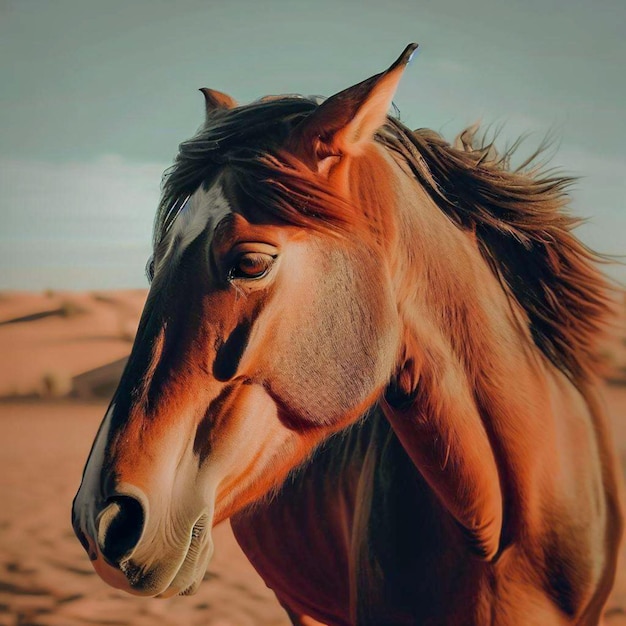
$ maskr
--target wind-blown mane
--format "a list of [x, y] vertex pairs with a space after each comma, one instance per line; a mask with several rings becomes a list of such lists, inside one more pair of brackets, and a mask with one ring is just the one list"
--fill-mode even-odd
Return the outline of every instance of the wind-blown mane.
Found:
[[[452, 146], [438, 134], [425, 128], [411, 131], [392, 116], [376, 139], [401, 157], [438, 206], [459, 228], [474, 231], [481, 253], [509, 296], [517, 301], [527, 315], [529, 327], [536, 345], [555, 366], [574, 381], [583, 381], [594, 371], [598, 361], [596, 344], [609, 308], [608, 285], [594, 265], [603, 259], [583, 245], [570, 231], [581, 222], [564, 211], [569, 198], [565, 192], [574, 179], [542, 172], [532, 165], [533, 157], [515, 170], [509, 169], [511, 150], [499, 157], [492, 145], [476, 144], [476, 127], [466, 129]], [[281, 147], [291, 130], [317, 108], [317, 103], [305, 97], [288, 97], [256, 102], [248, 106], [214, 112], [193, 139], [182, 143], [173, 167], [165, 174], [162, 198], [155, 222], [155, 248], [175, 218], [181, 201], [202, 184], [209, 184], [225, 163], [244, 175], [236, 176], [248, 212], [302, 227], [340, 229], [354, 225], [360, 215], [317, 182], [310, 171], [287, 157]]]
[[515, 170], [508, 169], [512, 149], [499, 157], [491, 145], [475, 145], [476, 127], [468, 128], [460, 134], [453, 148], [434, 131], [422, 129], [411, 132], [395, 119], [390, 119], [383, 142], [402, 155], [416, 177], [444, 213], [461, 228], [474, 231], [482, 254], [508, 294], [518, 302], [526, 313], [531, 333], [536, 344], [552, 363], [574, 381], [587, 379], [598, 363], [597, 346], [610, 305], [608, 284], [595, 266], [603, 258], [583, 245], [571, 232], [581, 221], [564, 211], [569, 199], [565, 191], [574, 180], [570, 177], [545, 174], [531, 166], [538, 152]]

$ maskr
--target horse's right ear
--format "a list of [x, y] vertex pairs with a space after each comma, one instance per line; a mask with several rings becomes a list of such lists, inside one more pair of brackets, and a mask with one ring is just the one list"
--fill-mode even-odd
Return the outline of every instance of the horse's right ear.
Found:
[[386, 121], [387, 113], [404, 70], [417, 48], [417, 44], [409, 44], [399, 57], [387, 70], [336, 94], [324, 102], [294, 130], [290, 138], [288, 148], [314, 169], [321, 170], [317, 165], [327, 157], [355, 156], [361, 153], [366, 146]]
[[237, 102], [230, 96], [222, 92], [207, 88], [200, 88], [200, 91], [204, 94], [207, 119], [216, 111], [235, 108], [237, 106]]

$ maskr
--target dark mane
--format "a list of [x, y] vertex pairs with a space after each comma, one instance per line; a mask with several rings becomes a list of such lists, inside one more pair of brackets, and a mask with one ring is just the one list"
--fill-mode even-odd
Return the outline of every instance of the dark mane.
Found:
[[566, 192], [574, 179], [543, 172], [531, 166], [538, 152], [515, 170], [509, 170], [510, 157], [515, 147], [499, 157], [492, 144], [475, 141], [477, 127], [466, 129], [452, 146], [437, 134], [427, 129], [411, 131], [391, 117], [381, 140], [407, 162], [416, 178], [443, 212], [460, 228], [474, 231], [483, 256], [509, 296], [515, 299], [526, 313], [533, 340], [548, 359], [574, 382], [586, 380], [598, 364], [597, 344], [610, 308], [609, 285], [595, 265], [605, 259], [582, 244], [571, 232], [581, 221], [565, 211], [569, 199]]
[[293, 124], [316, 108], [315, 103], [305, 98], [287, 98], [265, 102], [261, 101], [250, 105], [229, 110], [216, 110], [206, 121], [193, 138], [180, 144], [173, 166], [165, 172], [162, 185], [162, 196], [156, 216], [154, 231], [155, 247], [168, 225], [175, 217], [170, 210], [178, 200], [191, 194], [202, 184], [211, 180], [222, 166], [238, 157], [250, 160], [256, 156], [271, 149], [287, 135]]
[[296, 164], [287, 162], [284, 154], [279, 157], [280, 147], [295, 125], [317, 108], [317, 101], [295, 95], [258, 101], [244, 107], [215, 111], [192, 139], [181, 143], [174, 164], [163, 176], [162, 196], [155, 220], [154, 233], [154, 249], [175, 218], [181, 201], [199, 188], [203, 184], [208, 185], [224, 165], [228, 165], [234, 174], [239, 193], [244, 201], [243, 210], [251, 206], [249, 218], [274, 217], [280, 221], [308, 228], [330, 227], [334, 229], [353, 220], [349, 208], [334, 195], [321, 188], [312, 174]]
[[[406, 161], [415, 177], [439, 207], [460, 229], [474, 231], [482, 254], [508, 295], [524, 309], [535, 344], [555, 366], [574, 381], [586, 380], [597, 364], [597, 344], [609, 306], [608, 285], [594, 264], [603, 259], [583, 245], [570, 231], [581, 221], [564, 212], [571, 178], [541, 173], [528, 162], [514, 171], [508, 167], [511, 150], [499, 158], [491, 145], [476, 145], [474, 128], [462, 132], [454, 147], [431, 130], [411, 131], [392, 117], [376, 138]], [[286, 159], [279, 149], [294, 126], [318, 108], [315, 100], [290, 96], [214, 113], [191, 140], [182, 143], [175, 161], [164, 177], [163, 193], [155, 221], [155, 248], [177, 214], [170, 209], [203, 184], [209, 183], [226, 163], [232, 168], [242, 197], [258, 213], [301, 227], [338, 229], [355, 221], [353, 210], [320, 185], [315, 176]]]

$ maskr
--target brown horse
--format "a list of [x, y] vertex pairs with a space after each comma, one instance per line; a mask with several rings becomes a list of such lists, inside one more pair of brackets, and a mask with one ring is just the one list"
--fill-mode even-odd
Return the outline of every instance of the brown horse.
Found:
[[291, 96], [266, 98], [244, 107], [218, 91], [204, 90], [208, 119], [195, 138], [184, 143], [168, 176], [156, 221], [151, 288], [128, 365], [93, 445], [73, 508], [74, 527], [100, 576], [110, 584], [139, 595], [189, 594], [198, 587], [212, 552], [211, 527], [229, 517], [240, 545], [296, 624], [417, 624], [488, 625], [598, 624], [614, 577], [621, 526], [617, 479], [606, 421], [595, 387], [595, 346], [608, 305], [606, 285], [593, 265], [597, 258], [570, 233], [575, 221], [563, 212], [569, 179], [543, 174], [527, 164], [515, 171], [466, 131], [453, 148], [431, 131], [410, 131], [386, 112], [415, 45], [411, 45], [389, 69], [322, 102]]

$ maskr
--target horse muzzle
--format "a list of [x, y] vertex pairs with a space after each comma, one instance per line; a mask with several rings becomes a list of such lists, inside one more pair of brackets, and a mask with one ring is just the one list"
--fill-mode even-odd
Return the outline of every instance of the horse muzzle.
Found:
[[83, 508], [80, 490], [73, 507], [73, 524], [76, 535], [87, 552], [95, 570], [106, 583], [134, 595], [168, 597], [178, 594], [186, 595], [196, 592], [213, 552], [211, 533], [212, 513], [206, 509], [185, 522], [178, 522], [176, 529], [167, 522], [174, 516], [166, 515], [151, 516], [149, 501], [138, 488], [126, 484], [124, 490], [105, 500], [99, 512], [94, 512], [92, 507]]

